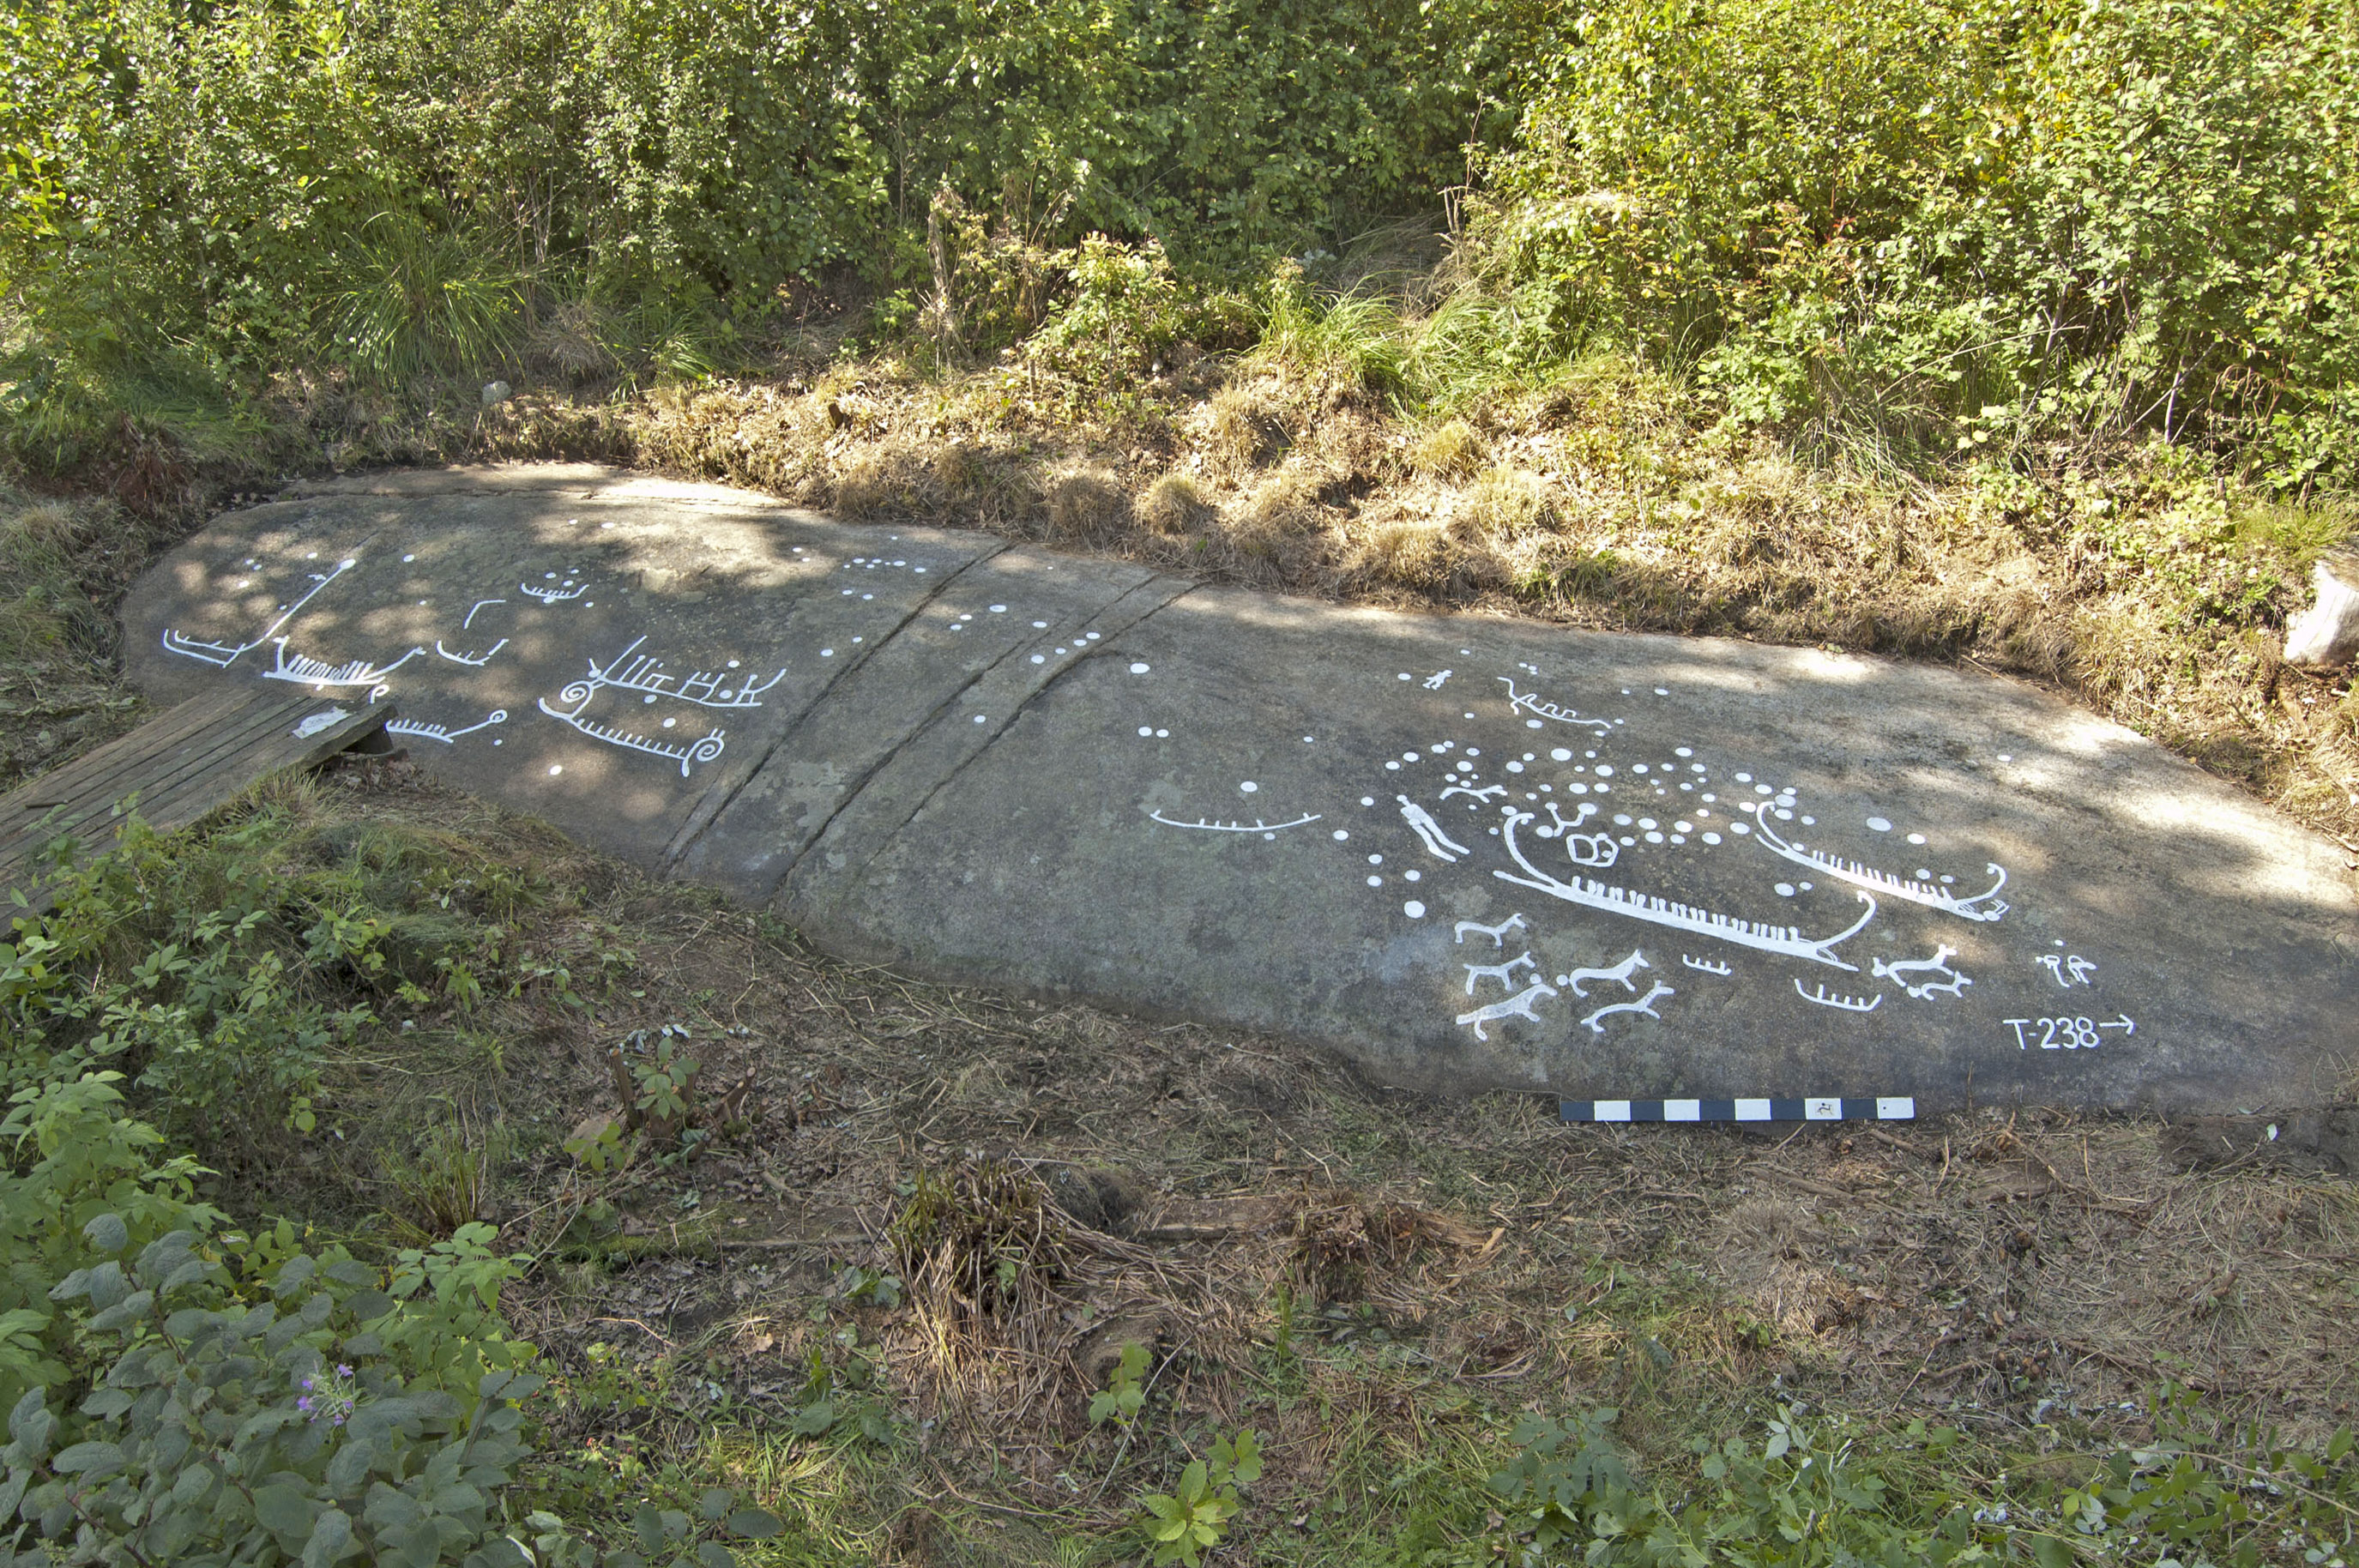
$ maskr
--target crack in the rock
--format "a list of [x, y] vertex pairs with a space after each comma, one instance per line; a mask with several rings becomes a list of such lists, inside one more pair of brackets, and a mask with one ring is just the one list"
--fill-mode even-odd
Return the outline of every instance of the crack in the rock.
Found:
[[[691, 812], [660, 858], [666, 867], [676, 866], [727, 810], [789, 739], [798, 735], [834, 691], [897, 638], [930, 606], [973, 570], [994, 560], [1012, 547], [1002, 540], [932, 585], [890, 629], [838, 667], [835, 673], [791, 721], [786, 724], [706, 813], [701, 804]], [[842, 809], [840, 805], [817, 830], [823, 833]], [[907, 741], [907, 736], [885, 754], [889, 757]], [[806, 843], [817, 841], [817, 832]], [[792, 862], [781, 877], [792, 870]]]
[[[892, 829], [881, 835], [875, 849], [863, 860], [860, 873], [845, 880], [846, 888], [857, 884], [875, 861], [894, 846], [901, 835], [947, 788], [956, 781], [975, 761], [984, 757], [1035, 702], [1065, 679], [1096, 659], [1114, 656], [1111, 646], [1097, 648], [1060, 667], [1023, 697], [999, 724], [990, 727], [984, 739], [957, 762]], [[1137, 628], [1159, 612], [1201, 586], [1198, 583], [1158, 574], [1125, 591], [1089, 618], [1093, 623], [1118, 610], [1125, 601], [1159, 584], [1171, 588], [1158, 601], [1107, 635], [1117, 637]], [[953, 702], [946, 702], [910, 734], [912, 737], [937, 720]], [[1011, 650], [1011, 656], [1021, 652], [1028, 643]]]

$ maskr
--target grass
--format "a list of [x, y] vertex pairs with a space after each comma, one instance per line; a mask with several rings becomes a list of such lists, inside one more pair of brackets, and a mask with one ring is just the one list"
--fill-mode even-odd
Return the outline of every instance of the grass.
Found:
[[[351, 910], [398, 922], [451, 898], [470, 920], [500, 924], [506, 976], [568, 975], [518, 985], [445, 983], [433, 1005], [386, 1012], [325, 1069], [315, 1138], [267, 1127], [212, 1190], [237, 1214], [294, 1214], [366, 1253], [480, 1215], [536, 1265], [506, 1306], [559, 1377], [532, 1495], [598, 1526], [623, 1497], [732, 1486], [787, 1516], [789, 1532], [750, 1562], [1108, 1563], [1136, 1560], [1137, 1506], [1223, 1434], [1256, 1428], [1267, 1460], [1218, 1561], [1288, 1564], [1481, 1561], [1509, 1530], [1489, 1486], [1521, 1414], [1618, 1408], [1617, 1435], [1645, 1484], [1678, 1497], [1699, 1485], [1694, 1439], [1748, 1435], [1797, 1402], [1882, 1444], [1919, 1419], [1964, 1434], [1938, 1462], [1901, 1444], [1910, 1508], [1961, 1496], [2028, 1506], [2160, 1430], [2147, 1399], [2165, 1381], [2198, 1388], [2218, 1440], [2266, 1425], [2313, 1444], [2354, 1418], [2359, 1208], [2347, 1181], [2259, 1162], [2212, 1170], [2172, 1128], [2137, 1118], [1984, 1112], [1913, 1127], [1807, 1128], [1787, 1138], [1564, 1127], [1528, 1095], [1445, 1105], [1380, 1089], [1309, 1047], [908, 981], [825, 959], [769, 917], [640, 876], [394, 761], [349, 759], [225, 813], [277, 812], [266, 855], [283, 886], [334, 887]], [[669, 1027], [703, 1066], [678, 1140], [599, 1170], [566, 1147], [576, 1127], [620, 1110], [608, 1048]], [[1136, 1428], [1091, 1422], [1088, 1403], [1125, 1343], [1151, 1353]]]
[[[2359, 507], [2332, 496], [2298, 502], [2242, 486], [2196, 452], [2156, 443], [1924, 460], [1863, 434], [1788, 442], [1734, 427], [1691, 381], [1607, 349], [1539, 375], [1500, 361], [1514, 327], [1502, 303], [1436, 269], [1392, 267], [1381, 244], [1340, 294], [1285, 277], [1270, 290], [1257, 344], [1226, 355], [1176, 343], [1136, 371], [1060, 374], [1033, 356], [963, 368], [926, 354], [841, 354], [847, 316], [759, 343], [694, 344], [681, 321], [579, 301], [546, 315], [523, 345], [516, 397], [484, 408], [473, 383], [416, 377], [397, 397], [339, 378], [284, 377], [267, 404], [270, 430], [234, 463], [158, 434], [170, 420], [135, 421], [87, 470], [120, 504], [71, 503], [98, 533], [71, 549], [110, 561], [88, 593], [21, 596], [0, 610], [0, 636], [28, 648], [110, 604], [122, 571], [210, 506], [295, 467], [553, 457], [602, 459], [745, 485], [858, 519], [964, 525], [1254, 587], [1396, 607], [1470, 609], [1571, 625], [1738, 637], [1970, 664], [2054, 686], [2348, 843], [2359, 843], [2359, 706], [2347, 672], [2293, 670], [2277, 658], [2284, 623], [2308, 602], [2310, 562], [2359, 536]], [[671, 340], [690, 379], [661, 379]]]
[[[1789, 1139], [1562, 1128], [1528, 1097], [1441, 1105], [1383, 1091], [1307, 1047], [909, 982], [826, 960], [770, 919], [638, 875], [393, 762], [348, 762], [239, 809], [284, 813], [267, 864], [394, 921], [393, 956], [451, 952], [450, 909], [498, 927], [523, 984], [383, 1018], [329, 1071], [318, 1138], [273, 1130], [218, 1177], [217, 1200], [243, 1214], [294, 1214], [366, 1249], [484, 1216], [536, 1266], [510, 1306], [560, 1376], [535, 1494], [595, 1520], [633, 1487], [737, 1486], [790, 1519], [764, 1562], [1112, 1563], [1137, 1560], [1136, 1505], [1225, 1432], [1257, 1427], [1269, 1460], [1217, 1560], [1231, 1563], [1473, 1563], [1523, 1550], [1487, 1486], [1520, 1415], [1609, 1406], [1642, 1478], [1677, 1497], [1701, 1486], [1692, 1441], [1750, 1433], [1795, 1400], [1884, 1441], [1924, 1420], [1964, 1434], [1941, 1455], [1889, 1458], [1909, 1497], [2039, 1503], [2117, 1447], [2155, 1442], [2158, 1387], [2199, 1389], [2210, 1441], [2236, 1454], [2265, 1427], [2315, 1443], [2354, 1418], [2359, 1214], [2347, 1182], [2258, 1162], [2212, 1170], [2151, 1120], [1987, 1112], [1911, 1127], [1807, 1130]], [[592, 454], [747, 485], [866, 518], [967, 524], [1235, 582], [1366, 603], [1484, 609], [1571, 624], [1718, 632], [1954, 659], [2054, 682], [2345, 839], [2359, 833], [2359, 763], [2348, 679], [2278, 668], [2267, 649], [2311, 559], [2352, 536], [2353, 513], [2244, 494], [2169, 449], [2125, 450], [2103, 471], [1817, 464], [1722, 427], [1675, 382], [1612, 354], [1525, 386], [1451, 348], [1473, 303], [1308, 306], [1253, 355], [1186, 358], [1105, 401], [1017, 370], [922, 371], [887, 357], [613, 397], [567, 380], [485, 411], [457, 397], [400, 408], [333, 386], [287, 388], [286, 417], [341, 462]], [[0, 496], [0, 787], [96, 744], [140, 716], [114, 675], [113, 604], [156, 543], [255, 482], [249, 474], [140, 514], [118, 495]], [[566, 1147], [578, 1127], [620, 1112], [608, 1051], [668, 1025], [686, 1032], [709, 1086], [681, 1143], [595, 1167]], [[1152, 1351], [1145, 1409], [1130, 1434], [1087, 1420], [1114, 1356], [1131, 1341]], [[1010, 1225], [918, 1233], [926, 1193], [972, 1219], [994, 1191]]]

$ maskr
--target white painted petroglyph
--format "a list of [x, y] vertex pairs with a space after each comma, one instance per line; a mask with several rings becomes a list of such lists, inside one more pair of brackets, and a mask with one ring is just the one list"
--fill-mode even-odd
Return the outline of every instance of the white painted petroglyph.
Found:
[[[1565, 821], [1554, 800], [1544, 802], [1553, 821], [1553, 827], [1535, 829], [1538, 836], [1561, 838], [1571, 864], [1593, 869], [1608, 868], [1616, 863], [1622, 849], [1611, 833], [1582, 833], [1575, 830], [1602, 809], [1589, 801], [1579, 802], [1572, 821]], [[1626, 815], [1616, 820], [1627, 822]]]
[[1619, 983], [1628, 991], [1635, 994], [1637, 988], [1631, 977], [1636, 971], [1654, 967], [1646, 960], [1642, 950], [1634, 950], [1624, 961], [1611, 967], [1580, 968], [1556, 977], [1556, 985], [1570, 988], [1576, 996], [1586, 997], [1583, 983], [1587, 981], [1608, 981]]
[[1865, 928], [1878, 910], [1875, 899], [1864, 891], [1856, 894], [1867, 909], [1852, 926], [1828, 938], [1805, 937], [1797, 928], [1749, 921], [1584, 878], [1567, 883], [1533, 866], [1516, 841], [1520, 824], [1535, 820], [1532, 813], [1509, 809], [1505, 814], [1503, 843], [1526, 877], [1495, 868], [1495, 877], [1548, 893], [1565, 901], [1756, 949], [1807, 959], [1851, 973], [1858, 968], [1834, 955], [1833, 949]]
[[1996, 876], [1997, 881], [1984, 892], [1962, 898], [1929, 881], [1907, 880], [1856, 862], [1842, 860], [1785, 841], [1768, 822], [1773, 811], [1766, 808], [1756, 813], [1757, 841], [1786, 859], [1817, 870], [1856, 887], [1925, 906], [1978, 922], [1995, 922], [2011, 907], [1995, 898], [2008, 881], [2006, 870], [1995, 863], [1986, 863], [1986, 872]]
[[1656, 982], [1644, 996], [1634, 1002], [1612, 1005], [1599, 1008], [1580, 1020], [1594, 1034], [1603, 1035], [1604, 1031], [1602, 1020], [1608, 1017], [1622, 1014], [1641, 1014], [1659, 1021], [1659, 1015], [1655, 1011], [1654, 1005], [1658, 999], [1677, 995], [1672, 987]]
[[445, 745], [453, 744], [460, 737], [506, 722], [508, 716], [505, 709], [494, 709], [484, 720], [453, 731], [441, 724], [402, 719], [390, 720], [386, 726], [388, 733], [412, 738], [435, 741]]
[[1682, 954], [1682, 962], [1685, 966], [1692, 970], [1725, 976], [1733, 973], [1731, 966], [1723, 961], [1701, 961], [1690, 955]]
[[279, 632], [298, 615], [316, 595], [356, 564], [354, 558], [346, 558], [327, 573], [309, 573], [315, 585], [288, 607], [255, 639], [239, 645], [198, 641], [168, 628], [162, 633], [161, 642], [164, 651], [226, 668], [245, 654], [277, 638]]
[[2034, 964], [2047, 968], [2060, 987], [2070, 989], [2077, 985], [2089, 985], [2094, 984], [2090, 977], [2096, 972], [2098, 966], [2076, 954], [2044, 954], [2034, 957]]
[[1541, 718], [1606, 733], [1613, 728], [1613, 721], [1580, 717], [1578, 711], [1545, 702], [1535, 694], [1517, 693], [1512, 678], [1499, 676], [1499, 681], [1508, 687], [1511, 707], [1523, 710]]
[[1804, 992], [1799, 978], [1793, 979], [1794, 989], [1804, 999], [1827, 1007], [1858, 1013], [1874, 1012], [1884, 998], [1881, 993], [1869, 999], [1838, 994], [1830, 994], [1822, 981], [1815, 992]]
[[1486, 977], [1497, 980], [1504, 991], [1512, 992], [1516, 985], [1514, 972], [1520, 967], [1537, 968], [1529, 952], [1526, 952], [1503, 964], [1492, 965], [1463, 964], [1466, 974], [1463, 993], [1471, 997], [1474, 993], [1478, 979]]
[[539, 601], [545, 605], [551, 605], [578, 598], [587, 592], [587, 583], [583, 582], [578, 583], [569, 583], [557, 588], [540, 588], [523, 583], [519, 584], [518, 592]]
[[1191, 822], [1164, 817], [1158, 809], [1148, 812], [1150, 819], [1165, 826], [1193, 831], [1252, 833], [1269, 835], [1321, 820], [1320, 814], [1307, 814], [1295, 820], [1273, 824], [1257, 819], [1252, 823], [1201, 819]]
[[1397, 795], [1402, 816], [1430, 853], [1446, 863], [1454, 865], [1458, 857], [1471, 855], [1471, 851], [1449, 839], [1437, 820], [1406, 795]]
[[[689, 777], [694, 764], [711, 762], [722, 755], [725, 746], [724, 730], [715, 730], [699, 739], [671, 743], [652, 739], [582, 717], [582, 709], [588, 702], [586, 695], [571, 712], [552, 708], [545, 698], [537, 701], [539, 711], [603, 743], [679, 762], [681, 777]], [[564, 698], [574, 689], [570, 686], [560, 697]]]
[[504, 648], [507, 646], [510, 639], [503, 638], [481, 654], [466, 654], [455, 653], [448, 649], [440, 639], [437, 639], [433, 648], [438, 656], [451, 662], [476, 668], [484, 666]]
[[1461, 920], [1455, 924], [1455, 941], [1462, 945], [1470, 932], [1488, 936], [1494, 941], [1495, 949], [1503, 947], [1505, 935], [1511, 931], [1524, 931], [1528, 929], [1524, 916], [1519, 912], [1510, 916], [1506, 920], [1495, 926], [1485, 926], [1472, 920]]
[[288, 653], [285, 637], [277, 638], [274, 667], [261, 672], [262, 678], [308, 685], [320, 689], [333, 686], [365, 686], [377, 689], [385, 684], [385, 677], [427, 651], [422, 648], [414, 648], [388, 665], [377, 666], [361, 659], [332, 666], [303, 655]]
[[475, 615], [481, 609], [493, 605], [503, 604], [508, 602], [506, 598], [495, 598], [477, 601], [471, 608], [466, 616], [462, 620], [462, 628], [466, 629], [470, 627]]
[[1475, 788], [1461, 785], [1457, 785], [1443, 789], [1439, 798], [1445, 800], [1456, 795], [1466, 795], [1477, 800], [1485, 800], [1495, 796], [1504, 798], [1508, 792], [1506, 787], [1496, 785]]
[[1545, 1022], [1535, 1011], [1536, 998], [1558, 995], [1552, 987], [1537, 981], [1523, 992], [1505, 1001], [1487, 1005], [1457, 1016], [1455, 1022], [1461, 1025], [1472, 1025], [1477, 1040], [1488, 1040], [1484, 1025], [1509, 1017], [1519, 1017], [1536, 1023]]
[[[1951, 968], [1946, 961], [1957, 955], [1958, 951], [1945, 944], [1938, 944], [1932, 957], [1923, 960], [1892, 962], [1877, 959], [1872, 963], [1872, 974], [1878, 978], [1890, 978], [1899, 981], [1907, 994], [1918, 999], [1926, 999], [1937, 993], [1955, 997], [1961, 995], [1962, 987], [1973, 984], [1973, 980]], [[1937, 972], [1942, 977], [1938, 980], [1928, 977], [1917, 983], [1908, 982], [1906, 975], [1921, 972]]]
[[663, 660], [653, 656], [633, 654], [647, 639], [643, 636], [635, 639], [603, 668], [595, 659], [588, 659], [589, 673], [559, 691], [560, 701], [575, 704], [577, 710], [600, 690], [610, 688], [638, 692], [650, 703], [658, 697], [679, 700], [708, 709], [740, 709], [762, 706], [759, 697], [778, 683], [786, 672], [783, 667], [764, 682], [743, 681], [723, 671], [718, 674], [700, 670], [684, 680], [663, 672]]

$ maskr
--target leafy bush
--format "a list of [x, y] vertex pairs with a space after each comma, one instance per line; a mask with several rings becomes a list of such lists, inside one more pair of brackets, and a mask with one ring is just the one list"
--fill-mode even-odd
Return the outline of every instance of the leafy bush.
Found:
[[1636, 343], [1700, 369], [1740, 419], [1857, 430], [1926, 449], [2143, 430], [2234, 449], [2279, 485], [2327, 475], [2352, 450], [2359, 261], [2341, 237], [2359, 225], [2359, 38], [2337, 5], [2257, 5], [2249, 0], [1951, 0], [1900, 10], [1852, 0], [1694, 0], [1690, 5], [1615, 6], [1582, 25], [1527, 112], [1521, 147], [1494, 163], [1497, 187], [1482, 226], [1487, 267], [1516, 300], [1527, 354], [1559, 354], [1593, 336]]
[[161, 837], [133, 819], [112, 849], [63, 877], [54, 910], [44, 920], [18, 919], [13, 942], [0, 942], [0, 1034], [15, 1082], [70, 1080], [92, 1065], [121, 1069], [166, 1134], [250, 1146], [278, 1120], [301, 1132], [313, 1127], [321, 1066], [390, 1010], [464, 1012], [481, 1001], [486, 983], [519, 986], [530, 977], [511, 968], [500, 925], [479, 920], [535, 894], [515, 872], [450, 856], [445, 846], [408, 844], [391, 831], [330, 844], [296, 830], [289, 808], [271, 805], [206, 837]]
[[[550, 321], [587, 306], [614, 327], [588, 360], [624, 347], [674, 373], [701, 375], [781, 289], [849, 268], [889, 288], [923, 279], [945, 219], [1051, 250], [1093, 231], [1158, 239], [1190, 267], [1234, 267], [1374, 211], [1417, 201], [1455, 175], [1465, 127], [1489, 115], [1470, 65], [1499, 49], [1494, 0], [1180, 4], [1180, 0], [1036, 0], [630, 5], [614, 0], [392, 0], [190, 7], [176, 0], [65, 0], [11, 11], [0, 35], [0, 391], [7, 443], [20, 460], [54, 467], [90, 457], [123, 410], [228, 419], [284, 372], [330, 366], [381, 386], [488, 376]], [[1028, 332], [1047, 300], [1019, 286], [1013, 312]]]
[[[648, 1561], [729, 1563], [723, 1539], [773, 1536], [780, 1521], [719, 1491], [705, 1494], [700, 1518], [647, 1506], [633, 1522], [641, 1550], [602, 1555], [548, 1514], [530, 1515], [510, 1532], [500, 1501], [528, 1453], [522, 1404], [543, 1385], [527, 1371], [534, 1349], [507, 1336], [496, 1315], [497, 1292], [516, 1265], [484, 1249], [490, 1227], [472, 1226], [436, 1248], [406, 1254], [387, 1277], [332, 1247], [318, 1257], [296, 1247], [288, 1226], [253, 1241], [174, 1229], [136, 1249], [132, 1224], [107, 1210], [75, 1232], [86, 1258], [47, 1293], [63, 1307], [58, 1337], [84, 1360], [71, 1377], [53, 1376], [17, 1397], [11, 1414], [0, 1517], [17, 1516], [14, 1563], [70, 1561], [113, 1564], [327, 1564], [351, 1558], [417, 1568], [462, 1561], [473, 1568], [639, 1568]], [[69, 1410], [51, 1410], [52, 1389], [79, 1383], [92, 1390]]]
[[1760, 1439], [1695, 1440], [1697, 1486], [1678, 1498], [1640, 1484], [1611, 1437], [1614, 1409], [1591, 1410], [1568, 1423], [1530, 1416], [1514, 1432], [1515, 1457], [1491, 1481], [1503, 1504], [1505, 1537], [1527, 1544], [1523, 1561], [1697, 1568], [1707, 1563], [1807, 1565], [1934, 1564], [2027, 1561], [2055, 1568], [2087, 1560], [2150, 1562], [2182, 1550], [2193, 1560], [2257, 1564], [2268, 1550], [2322, 1564], [2343, 1560], [2359, 1481], [2348, 1430], [2313, 1452], [2261, 1442], [2258, 1432], [2234, 1433], [2233, 1458], [2198, 1430], [2201, 1410], [2184, 1390], [2166, 1387], [2156, 1404], [2157, 1442], [2105, 1458], [2087, 1484], [2020, 1499], [1976, 1493], [1959, 1472], [1960, 1432], [1915, 1421], [1903, 1429], [1856, 1430], [1838, 1418], [1807, 1422], [1799, 1407], [1780, 1406]]

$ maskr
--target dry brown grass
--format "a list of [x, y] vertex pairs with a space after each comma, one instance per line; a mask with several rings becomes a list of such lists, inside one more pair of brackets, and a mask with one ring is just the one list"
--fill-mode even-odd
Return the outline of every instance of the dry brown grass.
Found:
[[[508, 1042], [497, 1073], [440, 1035], [407, 1039], [401, 1075], [355, 1068], [336, 1091], [347, 1139], [243, 1175], [242, 1202], [334, 1218], [376, 1207], [379, 1162], [425, 1115], [455, 1103], [515, 1149], [486, 1204], [508, 1246], [553, 1260], [513, 1301], [524, 1332], [570, 1367], [598, 1339], [639, 1360], [706, 1357], [753, 1413], [797, 1409], [811, 1350], [851, 1375], [843, 1326], [880, 1351], [888, 1402], [940, 1423], [935, 1458], [962, 1489], [1021, 1507], [1071, 1508], [1060, 1472], [1139, 1464], [1085, 1410], [1124, 1343], [1151, 1347], [1158, 1422], [1270, 1421], [1297, 1467], [1333, 1438], [1301, 1410], [1370, 1400], [1376, 1427], [1405, 1433], [1430, 1396], [1505, 1411], [1534, 1399], [1616, 1403], [1633, 1442], [1675, 1448], [1698, 1421], [1733, 1416], [1775, 1377], [1786, 1395], [1873, 1415], [1930, 1415], [2011, 1441], [2031, 1417], [2083, 1449], [2141, 1431], [2136, 1403], [2166, 1377], [2200, 1388], [2218, 1409], [2313, 1438], [2351, 1417], [2359, 1388], [2359, 1320], [2349, 1295], [2359, 1213], [2349, 1181], [2245, 1158], [2198, 1169], [2173, 1129], [2141, 1118], [1981, 1113], [1917, 1125], [1738, 1131], [1565, 1127], [1529, 1095], [1444, 1104], [1370, 1088], [1335, 1057], [1291, 1044], [914, 983], [820, 958], [787, 932], [690, 888], [657, 886], [392, 763], [343, 763], [307, 809], [389, 818], [465, 839], [528, 843], [543, 872], [581, 897], [532, 917], [519, 941], [601, 929], [638, 954], [628, 983], [592, 1015], [533, 997], [498, 1003], [481, 1025]], [[626, 1030], [684, 1023], [711, 1083], [751, 1076], [750, 1121], [689, 1162], [592, 1179], [555, 1148], [568, 1128], [614, 1105], [603, 1048]], [[831, 1270], [853, 1262], [909, 1282], [902, 1306], [841, 1301]], [[1273, 1346], [1291, 1339], [1303, 1405], [1267, 1406]], [[1401, 1357], [1367, 1359], [1377, 1329]]]
[[1471, 425], [1463, 419], [1451, 419], [1414, 437], [1408, 449], [1408, 466], [1419, 476], [1443, 481], [1462, 480], [1471, 477], [1484, 463], [1485, 453], [1483, 442]]
[[2182, 455], [2146, 450], [2119, 452], [2111, 470], [1984, 471], [1934, 483], [1805, 465], [1784, 447], [1710, 423], [1678, 385], [1625, 361], [1604, 359], [1436, 423], [1408, 424], [1358, 390], [1260, 362], [1223, 374], [1212, 363], [1138, 388], [1110, 413], [1005, 372], [932, 381], [886, 363], [838, 371], [800, 391], [756, 385], [655, 398], [629, 416], [637, 460], [867, 517], [980, 526], [1250, 585], [1404, 606], [1479, 608], [1588, 626], [1723, 635], [1951, 659], [2054, 683], [2344, 839], [2359, 839], [2359, 745], [2343, 713], [2350, 676], [2285, 670], [2272, 655], [2278, 626], [2307, 597], [2299, 562], [2359, 518], [2247, 501], [2192, 476]]
[[1048, 518], [1049, 537], [1064, 543], [1088, 545], [1114, 541], [1135, 521], [1130, 496], [1112, 470], [1093, 465], [1077, 468], [1055, 476], [1049, 488]]
[[1137, 515], [1153, 531], [1166, 536], [1189, 533], [1214, 516], [1216, 510], [1197, 481], [1185, 474], [1167, 474], [1154, 481], [1138, 501]]

